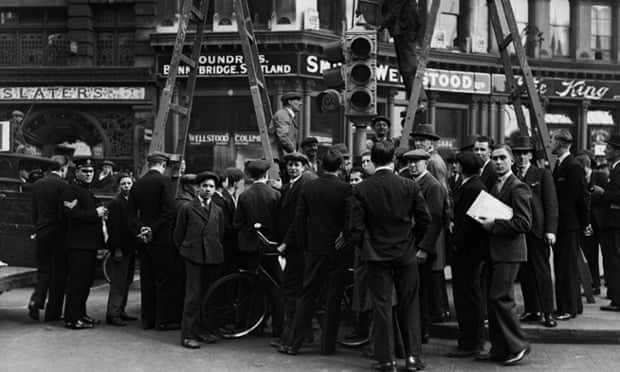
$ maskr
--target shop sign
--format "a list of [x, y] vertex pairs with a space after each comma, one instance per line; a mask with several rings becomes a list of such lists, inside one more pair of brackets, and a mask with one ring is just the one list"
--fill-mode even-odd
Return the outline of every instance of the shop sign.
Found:
[[[535, 87], [539, 94], [552, 98], [586, 99], [587, 100], [620, 99], [620, 82], [613, 82], [579, 79], [573, 79], [543, 78], [545, 79], [534, 78]], [[493, 74], [493, 93], [508, 93], [507, 81], [505, 75], [497, 74]], [[523, 85], [523, 78], [517, 75], [517, 81], [518, 85]]]
[[118, 100], [145, 100], [145, 88], [141, 87], [102, 87], [80, 86], [42, 86], [40, 87], [0, 87], [0, 101], [22, 100], [37, 101], [41, 101], [50, 100], [54, 101], [65, 100], [82, 100], [95, 101]]
[[[215, 77], [243, 75], [247, 74], [247, 67], [243, 55], [237, 54], [216, 54], [212, 55], [203, 55], [199, 57], [198, 64], [198, 76], [207, 77]], [[298, 62], [296, 53], [273, 53], [271, 54], [259, 54], [259, 61], [264, 75], [285, 75], [296, 74]], [[170, 56], [160, 56], [158, 65], [160, 74], [167, 76], [170, 70]], [[191, 70], [189, 66], [181, 64], [178, 68], [178, 76], [188, 76]]]
[[228, 145], [232, 138], [234, 145], [253, 145], [262, 143], [260, 134], [256, 133], [235, 133], [231, 134], [227, 132], [222, 133], [189, 133], [189, 145]]

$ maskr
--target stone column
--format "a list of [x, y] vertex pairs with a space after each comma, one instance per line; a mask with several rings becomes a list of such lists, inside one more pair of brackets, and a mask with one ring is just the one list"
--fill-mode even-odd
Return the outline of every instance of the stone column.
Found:
[[474, 96], [470, 102], [469, 119], [467, 134], [472, 135], [478, 134], [478, 124], [479, 98]]
[[303, 128], [300, 127], [301, 131], [300, 135], [299, 142], [304, 138], [311, 135], [311, 94], [315, 84], [314, 80], [310, 79], [305, 81], [304, 92], [303, 110], [304, 112]]
[[591, 5], [590, 0], [570, 0], [570, 57], [580, 60], [590, 60], [592, 56], [591, 46]]
[[536, 58], [550, 58], [552, 53], [550, 46], [551, 41], [550, 22], [550, 0], [529, 0], [528, 15], [530, 28], [528, 31], [528, 47], [527, 54]]
[[591, 105], [591, 100], [583, 100], [581, 107], [580, 120], [579, 120], [577, 129], [578, 141], [575, 141], [579, 147], [572, 150], [577, 150], [577, 152], [588, 147], [588, 142], [587, 144], [588, 136], [588, 126], [587, 117], [588, 111]]
[[488, 135], [489, 133], [488, 123], [489, 119], [489, 99], [485, 97], [484, 97], [482, 98], [481, 98], [479, 118], [480, 125], [479, 129], [479, 133], [483, 135]]
[[284, 92], [285, 82], [283, 79], [278, 79], [274, 81], [275, 89], [275, 96], [274, 98], [275, 102], [271, 102], [271, 105], [274, 111], [276, 111], [282, 108], [281, 98]]
[[498, 133], [497, 131], [498, 142], [504, 142], [505, 134], [505, 115], [504, 115], [507, 98], [502, 98], [498, 100], [499, 107], [498, 108]]
[[502, 142], [498, 137], [498, 102], [496, 98], [492, 98], [490, 103], [489, 110], [489, 136], [494, 139], [495, 142], [498, 143]]

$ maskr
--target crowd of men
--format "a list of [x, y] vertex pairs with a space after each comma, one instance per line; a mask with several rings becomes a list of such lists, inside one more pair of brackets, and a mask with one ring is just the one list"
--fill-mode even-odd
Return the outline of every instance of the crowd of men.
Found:
[[[343, 289], [349, 268], [354, 268], [354, 308], [357, 312], [357, 327], [350, 338], [370, 337], [375, 370], [396, 371], [396, 358], [405, 358], [406, 370], [422, 370], [421, 345], [429, 340], [429, 324], [450, 318], [443, 267], [451, 265], [455, 315], [460, 330], [456, 346], [447, 356], [513, 364], [519, 363], [531, 349], [519, 322], [538, 322], [549, 328], [582, 314], [581, 285], [599, 292], [598, 247], [602, 249], [607, 297], [612, 301], [600, 310], [620, 311], [620, 223], [620, 135], [612, 135], [607, 144], [608, 170], [592, 170], [594, 160], [586, 153], [575, 158], [571, 153], [572, 137], [565, 129], [553, 133], [549, 147], [559, 160], [552, 171], [536, 158], [536, 149], [529, 137], [515, 137], [510, 144], [495, 145], [490, 137], [480, 136], [450, 159], [444, 160], [433, 146], [439, 138], [430, 124], [417, 124], [408, 141], [389, 139], [390, 120], [380, 115], [371, 121], [377, 135], [369, 141], [357, 164], [344, 144], [329, 146], [319, 158], [317, 138], [309, 137], [299, 143], [289, 128], [296, 128], [295, 117], [301, 97], [294, 93], [283, 95], [283, 111], [275, 115], [270, 128], [279, 166], [259, 159], [247, 162], [243, 171], [236, 168], [181, 175], [176, 196], [172, 179], [164, 174], [171, 160], [165, 152], [148, 154], [148, 172], [136, 181], [127, 173], [114, 174], [116, 198], [103, 205], [90, 190], [96, 178], [104, 181], [112, 172], [96, 177], [92, 158], [74, 159], [76, 177], [70, 182], [65, 181], [70, 158], [55, 154], [50, 171], [31, 188], [37, 247], [38, 281], [28, 306], [30, 316], [38, 321], [40, 309], [45, 309], [45, 321], [63, 320], [67, 329], [90, 329], [100, 323], [88, 315], [86, 303], [94, 277], [98, 250], [109, 249], [112, 259], [110, 289], [105, 321], [119, 327], [138, 318], [125, 313], [129, 287], [133, 280], [136, 257], [140, 263], [141, 313], [139, 318], [143, 329], [181, 330], [181, 345], [192, 349], [218, 340], [201, 322], [200, 305], [208, 288], [216, 279], [239, 268], [252, 269], [258, 265], [261, 245], [253, 227], [257, 221], [268, 239], [281, 242], [277, 249], [288, 261], [283, 270], [276, 259], [263, 259], [262, 264], [281, 284], [282, 296], [277, 298], [270, 314], [272, 344], [280, 352], [295, 356], [312, 335], [312, 319], [320, 292], [325, 305], [320, 344], [322, 354], [335, 353]], [[469, 210], [483, 190], [511, 208], [511, 217], [504, 219], [471, 215]], [[513, 285], [518, 280], [523, 290], [524, 313], [516, 315]], [[591, 281], [579, 276], [583, 250], [593, 275]], [[269, 179], [268, 170], [280, 166], [284, 183]], [[484, 324], [488, 326], [491, 351], [484, 353]]]

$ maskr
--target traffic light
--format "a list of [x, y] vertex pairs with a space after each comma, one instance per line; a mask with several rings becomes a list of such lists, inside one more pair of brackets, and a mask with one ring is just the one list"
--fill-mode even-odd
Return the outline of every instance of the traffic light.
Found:
[[331, 64], [336, 66], [323, 72], [324, 82], [328, 89], [320, 93], [316, 99], [317, 105], [320, 112], [331, 112], [336, 111], [344, 104], [345, 113], [350, 119], [365, 118], [376, 115], [376, 62], [377, 40], [376, 31], [370, 30], [356, 30], [346, 32], [342, 41], [327, 44], [324, 48], [324, 55]]

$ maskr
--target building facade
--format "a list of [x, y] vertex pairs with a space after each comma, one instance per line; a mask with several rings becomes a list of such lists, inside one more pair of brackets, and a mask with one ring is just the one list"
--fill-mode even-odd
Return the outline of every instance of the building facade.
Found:
[[[181, 0], [4, 0], [0, 12], [0, 121], [8, 118], [13, 109], [29, 112], [23, 126], [28, 140], [43, 153], [57, 143], [79, 143], [84, 152], [115, 159], [131, 168], [141, 164], [147, 144], [143, 130], [152, 127], [158, 96], [164, 84], [175, 39]], [[612, 132], [618, 130], [620, 90], [620, 2], [608, 0], [527, 0], [511, 2], [542, 100], [550, 129], [568, 128], [577, 140], [575, 147], [602, 151], [601, 143]], [[486, 0], [442, 0], [425, 82], [430, 98], [426, 119], [442, 137], [437, 147], [447, 150], [460, 148], [471, 134], [486, 134], [501, 142], [518, 130], [488, 17]], [[324, 88], [322, 70], [331, 67], [322, 55], [323, 45], [341, 38], [345, 30], [354, 24], [356, 6], [369, 23], [381, 23], [381, 0], [248, 0], [259, 44], [259, 50], [273, 110], [279, 108], [281, 95], [289, 90], [303, 93], [304, 106], [299, 118], [303, 136], [314, 135], [324, 144], [343, 142], [350, 144], [354, 128], [341, 113], [318, 113], [314, 99]], [[245, 159], [263, 156], [248, 86], [231, 0], [211, 0], [208, 15], [186, 153], [189, 171], [242, 165]], [[378, 112], [392, 118], [392, 136], [400, 134], [400, 112], [406, 110], [405, 96], [398, 72], [394, 49], [386, 32], [379, 34], [377, 78]], [[167, 143], [171, 145], [178, 134], [169, 129]], [[431, 0], [418, 0], [422, 10], [430, 7]]]

